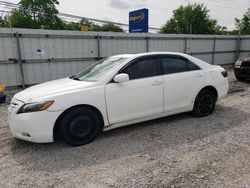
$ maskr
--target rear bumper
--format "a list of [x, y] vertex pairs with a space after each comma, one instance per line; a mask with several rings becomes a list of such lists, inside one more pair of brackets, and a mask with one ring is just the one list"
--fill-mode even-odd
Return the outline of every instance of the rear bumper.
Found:
[[225, 97], [228, 93], [229, 87], [229, 83], [227, 79], [226, 79], [224, 83], [219, 85], [216, 87], [218, 94], [218, 100], [219, 100]]
[[250, 67], [248, 68], [234, 68], [234, 73], [237, 77], [244, 78], [249, 78], [250, 80]]

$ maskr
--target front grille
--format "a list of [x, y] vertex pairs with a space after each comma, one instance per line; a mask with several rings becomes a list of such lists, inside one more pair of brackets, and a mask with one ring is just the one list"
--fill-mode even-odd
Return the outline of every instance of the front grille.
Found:
[[250, 67], [250, 61], [243, 61], [241, 66], [244, 67]]

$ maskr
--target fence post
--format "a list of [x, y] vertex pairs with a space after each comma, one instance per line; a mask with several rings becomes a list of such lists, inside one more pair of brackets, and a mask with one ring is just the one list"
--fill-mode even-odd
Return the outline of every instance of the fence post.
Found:
[[213, 40], [213, 50], [212, 54], [213, 52], [212, 57], [212, 65], [214, 65], [215, 56], [216, 44], [216, 35]]
[[240, 55], [241, 45], [241, 36], [238, 36], [236, 44], [236, 48], [235, 61], [237, 61], [237, 59], [238, 59]]
[[146, 38], [146, 52], [149, 52], [149, 38], [150, 40], [149, 36], [146, 36], [145, 40]]
[[187, 35], [184, 40], [185, 40], [184, 47], [184, 53], [187, 53]]
[[101, 37], [98, 33], [97, 38], [97, 50], [98, 56], [98, 60], [101, 60], [101, 52], [100, 41]]
[[20, 35], [17, 31], [14, 35], [16, 39], [17, 49], [18, 60], [18, 64], [20, 68], [21, 77], [22, 81], [22, 88], [25, 89], [25, 83], [24, 74], [22, 62], [22, 57], [21, 53], [20, 40], [19, 35]]

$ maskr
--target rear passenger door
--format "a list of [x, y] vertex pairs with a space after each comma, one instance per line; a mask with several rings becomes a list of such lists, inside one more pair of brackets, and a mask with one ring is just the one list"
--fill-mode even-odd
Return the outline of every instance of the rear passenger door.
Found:
[[159, 58], [162, 69], [164, 88], [164, 112], [178, 111], [185, 108], [191, 108], [193, 104], [195, 96], [204, 83], [205, 79], [205, 75], [204, 71], [200, 69], [197, 65], [185, 58], [181, 56], [160, 56]]

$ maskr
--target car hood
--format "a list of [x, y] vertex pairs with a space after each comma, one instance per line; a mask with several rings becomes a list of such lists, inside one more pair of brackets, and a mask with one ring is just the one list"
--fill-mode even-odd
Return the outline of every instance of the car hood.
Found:
[[68, 78], [62, 78], [64, 79], [60, 79], [39, 84], [26, 89], [18, 93], [14, 96], [14, 98], [24, 102], [26, 103], [35, 102], [39, 100], [47, 99], [51, 97], [63, 94], [70, 92], [78, 91], [87, 88], [92, 87], [98, 85], [98, 82], [93, 82], [79, 81]]
[[243, 57], [238, 60], [245, 61], [250, 61], [250, 57], [248, 55], [247, 57]]

